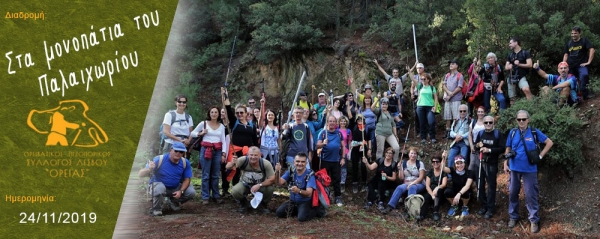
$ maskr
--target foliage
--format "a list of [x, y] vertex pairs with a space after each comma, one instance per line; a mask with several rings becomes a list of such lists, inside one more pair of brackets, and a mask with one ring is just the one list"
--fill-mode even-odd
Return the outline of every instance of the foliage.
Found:
[[508, 132], [510, 128], [518, 127], [515, 120], [518, 110], [526, 110], [531, 114], [529, 126], [537, 128], [550, 138], [554, 144], [544, 161], [543, 164], [550, 166], [563, 166], [571, 169], [582, 164], [584, 158], [581, 150], [582, 142], [578, 134], [582, 128], [583, 122], [577, 117], [575, 108], [567, 106], [560, 108], [553, 102], [558, 96], [556, 92], [552, 92], [545, 96], [535, 97], [530, 102], [523, 98], [507, 109], [500, 113], [501, 116], [496, 126], [503, 132]]
[[257, 3], [250, 5], [250, 9], [249, 24], [256, 28], [251, 34], [253, 50], [256, 54], [256, 59], [263, 62], [267, 63], [272, 61], [282, 54], [294, 51], [311, 49], [320, 47], [320, 41], [324, 34], [320, 28], [333, 22], [328, 13], [330, 10], [325, 6], [333, 6], [332, 1], [300, 0], [289, 1], [285, 0], [271, 0]]

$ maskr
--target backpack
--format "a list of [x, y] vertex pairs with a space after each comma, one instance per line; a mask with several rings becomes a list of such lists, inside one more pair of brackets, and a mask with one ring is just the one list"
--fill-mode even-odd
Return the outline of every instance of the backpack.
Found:
[[[294, 136], [288, 135], [284, 140], [282, 136], [282, 147], [280, 153], [280, 157], [282, 162], [286, 162], [286, 157], [291, 143], [291, 139]], [[307, 124], [305, 123], [303, 123], [308, 133], [310, 134], [311, 132]], [[310, 149], [310, 141], [311, 141], [307, 136], [307, 148]], [[288, 165], [289, 168], [292, 168], [290, 167], [292, 166]], [[291, 131], [291, 128], [287, 129]], [[287, 132], [290, 133], [292, 132]]]
[[416, 194], [412, 194], [414, 195], [409, 195], [405, 200], [405, 207], [409, 215], [413, 218], [417, 218], [420, 214], [421, 207], [423, 206], [424, 202], [424, 198], [422, 195]]
[[[472, 118], [468, 116], [467, 117], [467, 124], [471, 126], [471, 129], [476, 124], [476, 120], [475, 120]], [[453, 120], [450, 130], [453, 131], [454, 131], [454, 127], [456, 122], [458, 122], [459, 119], [454, 119], [456, 120]], [[455, 138], [450, 138], [453, 139]]]
[[[534, 143], [536, 146], [536, 148], [539, 148], [539, 143], [537, 137], [537, 129], [533, 128], [531, 128], [531, 133], [533, 137], [534, 141]], [[512, 143], [517, 130], [519, 129], [515, 128], [512, 128], [510, 132], [511, 136], [511, 143]], [[524, 141], [523, 143], [525, 143]]]
[[[231, 128], [231, 133], [235, 131], [236, 128], [239, 124], [239, 120], [240, 119], [236, 120], [232, 129]], [[254, 128], [254, 126], [252, 122], [253, 121], [247, 121], [249, 126], [253, 128]]]
[[[266, 178], [266, 171], [264, 165], [263, 159], [261, 157], [259, 160], [259, 166], [261, 171], [263, 175], [262, 181], [263, 179], [263, 182]], [[243, 164], [239, 167], [241, 169], [239, 170], [244, 170], [248, 165], [249, 164], [249, 160], [246, 156], [246, 159]]]
[[[466, 81], [465, 81], [463, 77], [463, 84], [461, 89], [463, 96], [464, 97], [467, 93], [468, 89]], [[457, 80], [461, 78], [462, 76], [463, 75], [459, 72], [457, 72]], [[450, 77], [450, 73], [447, 73], [445, 77], [445, 79], [449, 79], [447, 78]]]
[[[495, 139], [499, 139], [499, 133], [498, 129], [494, 129], [494, 135]], [[480, 130], [482, 131], [479, 131], [478, 135], [476, 139], [476, 140], [482, 137], [482, 135], [485, 130]], [[513, 138], [514, 136], [514, 132], [512, 136]], [[536, 138], [537, 138], [537, 136], [533, 136]]]
[[[581, 90], [580, 83], [580, 79], [576, 78], [573, 74], [568, 74], [567, 79], [567, 80], [572, 77], [575, 79], [575, 88], [570, 90], [574, 90], [576, 93], [576, 102], [573, 103], [583, 102], [583, 93]], [[558, 83], [559, 77], [556, 77], [552, 83], [556, 85], [560, 84]], [[569, 93], [569, 97], [572, 97], [571, 96], [570, 91]], [[570, 99], [572, 98], [568, 98]]]
[[[441, 113], [441, 104], [438, 102], [436, 109], [435, 114], [437, 114]], [[422, 88], [424, 86], [421, 84], [419, 84], [418, 89], [419, 92]], [[430, 86], [432, 93], [433, 94], [434, 94], [433, 91], [434, 93], [434, 88], [431, 84]], [[435, 102], [435, 97], [434, 100]]]
[[[160, 167], [162, 164], [164, 155], [160, 155], [159, 158], [158, 164], [157, 165], [154, 169], [154, 171], [155, 171], [160, 168]], [[185, 170], [187, 166], [187, 160], [185, 158], [181, 158], [182, 161], [183, 159], [183, 166], [184, 172], [182, 173], [185, 173]], [[183, 176], [182, 179], [183, 181]]]
[[322, 207], [326, 209], [329, 207], [330, 203], [329, 196], [330, 192], [329, 187], [331, 183], [331, 179], [327, 172], [325, 168], [324, 168], [315, 173], [315, 180], [317, 188], [316, 190], [313, 190], [312, 203], [312, 207]]
[[[402, 166], [404, 170], [407, 166], [407, 161], [409, 160], [404, 160], [403, 159]], [[417, 170], [420, 170], [420, 167], [421, 161], [417, 159], [416, 163], [417, 167]]]
[[[159, 128], [159, 138], [160, 138], [159, 142], [160, 148], [163, 148], [164, 146], [164, 142], [167, 137], [163, 132], [163, 128], [164, 124], [161, 124]], [[173, 125], [176, 121], [176, 111], [174, 110], [170, 110], [167, 112], [171, 114], [171, 121], [170, 125]], [[191, 116], [186, 112], [184, 112], [185, 118], [188, 122]]]

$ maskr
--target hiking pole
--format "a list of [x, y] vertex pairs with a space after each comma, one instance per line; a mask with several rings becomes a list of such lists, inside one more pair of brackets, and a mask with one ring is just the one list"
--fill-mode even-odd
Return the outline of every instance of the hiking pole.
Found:
[[235, 45], [237, 39], [237, 35], [236, 37], [235, 35], [230, 56], [228, 67], [226, 75], [226, 77], [224, 85], [226, 88], [228, 85], [228, 78], [231, 67], [232, 58], [234, 53]]
[[413, 37], [415, 50], [415, 54], [416, 62], [420, 62], [418, 60], [417, 48], [416, 35], [415, 29], [415, 25], [413, 23], [412, 27], [413, 33]]
[[479, 202], [480, 198], [479, 192], [481, 180], [482, 162], [482, 156], [483, 152], [481, 151], [480, 150], [479, 160], [480, 158], [479, 167], [478, 181], [477, 186], [477, 199]]
[[[314, 94], [314, 90], [316, 89], [315, 85], [312, 85], [311, 88], [311, 100], [312, 102], [310, 103], [315, 104]], [[310, 109], [312, 106], [309, 106]], [[310, 119], [310, 116], [309, 117]]]
[[[291, 109], [293, 109], [293, 108], [297, 101], [302, 85], [304, 78], [305, 80], [306, 75], [306, 71], [303, 71], [303, 73], [299, 82], [296, 94], [295, 95]], [[289, 114], [286, 123], [289, 123], [291, 119], [291, 115], [293, 114]]]
[[[409, 125], [406, 137], [405, 139], [406, 139], [401, 153], [401, 157], [398, 162], [398, 164], [402, 164], [403, 160], [404, 153], [407, 142], [408, 137], [410, 130], [410, 123]], [[398, 169], [399, 173], [403, 173], [400, 169], [399, 167]]]

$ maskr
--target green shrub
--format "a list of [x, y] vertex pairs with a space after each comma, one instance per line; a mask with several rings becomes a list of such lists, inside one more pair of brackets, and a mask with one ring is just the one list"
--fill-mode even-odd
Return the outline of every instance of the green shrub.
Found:
[[554, 91], [553, 93], [546, 96], [536, 97], [532, 100], [528, 101], [524, 98], [518, 101], [509, 108], [500, 113], [501, 116], [496, 126], [503, 132], [507, 132], [510, 128], [518, 127], [515, 120], [518, 110], [527, 110], [531, 116], [529, 126], [537, 128], [550, 138], [554, 144], [542, 164], [548, 166], [563, 166], [570, 170], [583, 163], [583, 155], [581, 150], [582, 144], [580, 137], [577, 137], [581, 130], [583, 122], [577, 117], [575, 108], [566, 106], [559, 108], [554, 101], [558, 96]]

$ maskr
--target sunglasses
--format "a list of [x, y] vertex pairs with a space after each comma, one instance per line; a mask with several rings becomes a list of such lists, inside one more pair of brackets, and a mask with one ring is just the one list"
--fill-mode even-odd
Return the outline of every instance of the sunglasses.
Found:
[[516, 120], [520, 122], [523, 122], [527, 120], [527, 118], [517, 118]]
[[175, 151], [175, 153], [183, 154], [186, 152], [184, 151]]
[[439, 161], [432, 161], [432, 164], [439, 163], [441, 162]]
[[466, 113], [468, 111], [464, 110], [459, 110], [460, 113]]
[[183, 104], [187, 104], [187, 101], [177, 101], [177, 103]]
[[249, 102], [247, 103], [252, 105], [256, 103], [257, 102]]
[[491, 125], [494, 123], [492, 122], [484, 122], [484, 124]]
[[313, 112], [312, 115], [317, 115], [317, 113], [315, 112]]
[[460, 161], [459, 162], [455, 162], [456, 165], [464, 164], [464, 162]]
[[236, 114], [241, 115], [245, 113], [246, 112], [236, 112]]

